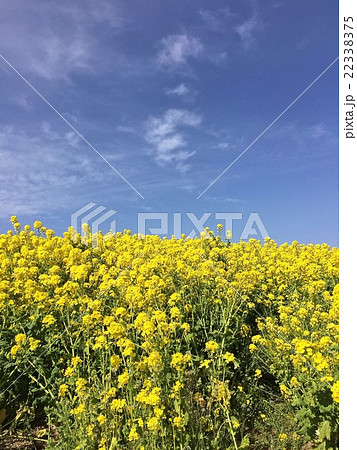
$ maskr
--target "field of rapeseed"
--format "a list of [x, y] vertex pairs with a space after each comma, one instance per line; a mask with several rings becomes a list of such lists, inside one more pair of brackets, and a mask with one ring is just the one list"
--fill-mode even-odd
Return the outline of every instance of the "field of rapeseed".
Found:
[[304, 448], [337, 449], [338, 440], [338, 249], [323, 245], [277, 244], [271, 240], [234, 243], [208, 230], [200, 238], [162, 239], [156, 236], [136, 236], [127, 231], [110, 236], [92, 236], [88, 227], [83, 238], [71, 228], [60, 238], [37, 222], [22, 229], [16, 217], [12, 217], [14, 230], [0, 236], [0, 437], [34, 429], [33, 435], [46, 442], [46, 449], [110, 450], [121, 449], [299, 449]]

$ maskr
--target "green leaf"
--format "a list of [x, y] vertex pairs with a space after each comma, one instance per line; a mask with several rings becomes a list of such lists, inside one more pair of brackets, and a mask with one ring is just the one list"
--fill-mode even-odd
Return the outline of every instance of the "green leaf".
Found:
[[238, 449], [239, 450], [247, 450], [249, 449], [250, 441], [249, 443], [249, 438], [247, 435], [243, 437], [241, 444]]
[[319, 430], [319, 437], [321, 441], [328, 440], [330, 440], [331, 434], [331, 429], [330, 422], [325, 420]]
[[237, 369], [239, 368], [239, 364], [237, 360], [235, 359], [233, 362], [234, 368]]

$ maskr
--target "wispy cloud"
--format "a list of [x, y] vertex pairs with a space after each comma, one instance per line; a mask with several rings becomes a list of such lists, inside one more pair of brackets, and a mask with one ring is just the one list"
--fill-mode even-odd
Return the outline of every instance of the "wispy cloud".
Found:
[[323, 137], [327, 137], [330, 136], [330, 133], [326, 125], [322, 123], [318, 123], [318, 124], [313, 125], [307, 129], [307, 132], [308, 136], [314, 139], [318, 139]]
[[165, 89], [165, 93], [168, 95], [176, 95], [180, 97], [185, 96], [190, 93], [190, 89], [184, 84], [182, 83], [180, 84], [174, 88], [169, 88]]
[[78, 145], [81, 140], [77, 134], [75, 132], [71, 131], [66, 133], [65, 134], [65, 138], [68, 143], [71, 147], [77, 148]]
[[[124, 22], [124, 18], [119, 14], [118, 8], [120, 11], [120, 6], [116, 0], [102, 0], [99, 2], [96, 0], [87, 0], [87, 10], [88, 14], [92, 17], [94, 22], [100, 23], [103, 22], [115, 31], [122, 29]], [[79, 7], [75, 7], [77, 8], [77, 15], [79, 11]], [[73, 9], [73, 2], [71, 2], [71, 6]]]
[[21, 106], [24, 110], [28, 111], [32, 109], [33, 106], [32, 105], [28, 95], [20, 94], [13, 96], [13, 100], [14, 104]]
[[199, 15], [201, 19], [204, 23], [207, 28], [211, 31], [222, 33], [224, 33], [232, 27], [228, 26], [232, 20], [236, 18], [236, 14], [231, 12], [229, 8], [222, 8], [215, 11], [211, 10], [205, 9], [199, 11]]
[[182, 132], [178, 131], [181, 127], [197, 127], [202, 121], [201, 115], [182, 109], [170, 109], [161, 117], [151, 117], [147, 120], [146, 125], [147, 132], [145, 137], [148, 143], [155, 147], [155, 159], [161, 166], [170, 163], [175, 163], [177, 169], [183, 171], [187, 170], [189, 166], [183, 163], [194, 154], [194, 151], [189, 151], [185, 148], [187, 143]]
[[222, 149], [227, 149], [229, 147], [229, 143], [225, 142], [221, 142], [223, 143], [219, 143], [217, 146], [217, 148]]
[[247, 203], [247, 200], [245, 200], [241, 198], [234, 197], [218, 196], [207, 196], [207, 199], [211, 201], [218, 202], [222, 205], [227, 204], [240, 204], [242, 205]]
[[[33, 74], [48, 80], [62, 80], [69, 81], [73, 72], [78, 71], [92, 72], [96, 70], [96, 55], [100, 55], [99, 48], [100, 44], [94, 36], [93, 30], [99, 23], [106, 24], [106, 30], [120, 29], [121, 21], [117, 9], [111, 1], [106, 0], [99, 4], [92, 0], [88, 0], [85, 8], [65, 0], [59, 3], [43, 3], [35, 0], [31, 2], [24, 2], [19, 9], [17, 2], [6, 2], [2, 8], [2, 19], [7, 18], [0, 28], [1, 52], [21, 71]], [[17, 19], [15, 23], [11, 18], [16, 16]]]
[[296, 120], [287, 122], [271, 130], [270, 134], [266, 136], [267, 140], [273, 143], [274, 147], [270, 146], [261, 152], [262, 157], [272, 160], [292, 160], [296, 165], [296, 161], [309, 160], [316, 160], [320, 161], [325, 157], [331, 154], [331, 147], [337, 145], [338, 141], [338, 137], [330, 130], [326, 124], [321, 122], [313, 124], [308, 127], [304, 126], [301, 122]]
[[[74, 190], [86, 184], [102, 182], [104, 178], [97, 166], [81, 153], [71, 133], [60, 135], [51, 129], [50, 125], [44, 121], [41, 127], [42, 131], [36, 135], [32, 133], [22, 131], [14, 126], [5, 125], [0, 127], [0, 158], [2, 162], [2, 169], [0, 173], [0, 216], [5, 217], [12, 214], [31, 214], [59, 209], [70, 203]], [[73, 151], [73, 147], [77, 147], [77, 151]]]
[[199, 38], [192, 37], [186, 34], [182, 34], [180, 35], [170, 35], [161, 40], [159, 46], [160, 48], [157, 57], [159, 64], [165, 67], [174, 67], [186, 65], [189, 59], [199, 57], [203, 52], [204, 48]]
[[135, 128], [131, 126], [123, 125], [118, 125], [115, 129], [121, 133], [135, 134]]
[[256, 12], [250, 18], [241, 24], [235, 27], [235, 29], [238, 34], [240, 38], [243, 49], [246, 51], [251, 49], [255, 43], [257, 34], [262, 28], [262, 23], [258, 20]]
[[290, 121], [283, 124], [271, 131], [271, 136], [274, 138], [278, 137], [279, 139], [283, 138], [292, 140], [300, 144], [304, 144], [308, 143], [312, 139], [321, 139], [321, 141], [334, 137], [332, 132], [331, 132], [326, 124], [322, 122], [315, 123], [306, 128], [300, 121], [294, 120], [296, 121]]

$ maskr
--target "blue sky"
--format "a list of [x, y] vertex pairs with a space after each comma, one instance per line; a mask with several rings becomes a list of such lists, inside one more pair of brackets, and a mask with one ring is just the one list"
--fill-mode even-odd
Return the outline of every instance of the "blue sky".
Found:
[[[338, 64], [334, 64], [213, 186], [198, 199], [201, 192], [338, 56], [338, 1], [324, 0], [294, 2], [281, 0], [189, 1], [32, 1], [2, 1], [0, 19], [0, 53], [140, 192], [144, 200], [110, 168], [4, 61], [0, 59], [0, 232], [7, 232], [10, 215], [17, 215], [23, 225], [38, 219], [61, 235], [70, 224], [72, 213], [91, 202], [116, 211], [117, 230], [127, 228], [137, 231], [137, 212], [168, 212], [170, 235], [174, 212], [193, 212], [198, 218], [205, 212], [213, 213], [205, 225], [215, 228], [214, 212], [241, 212], [244, 219], [235, 222], [233, 233], [237, 240], [250, 213], [258, 212], [271, 237], [279, 243], [293, 241], [338, 244]], [[182, 230], [188, 234], [192, 227], [186, 219]]]

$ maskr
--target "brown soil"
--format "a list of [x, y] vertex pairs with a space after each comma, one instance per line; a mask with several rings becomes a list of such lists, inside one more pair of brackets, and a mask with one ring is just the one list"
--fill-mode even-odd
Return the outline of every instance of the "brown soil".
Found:
[[32, 442], [27, 439], [18, 438], [12, 437], [7, 437], [0, 440], [0, 450], [41, 450], [45, 449], [45, 445], [44, 443], [40, 441], [36, 441]]

